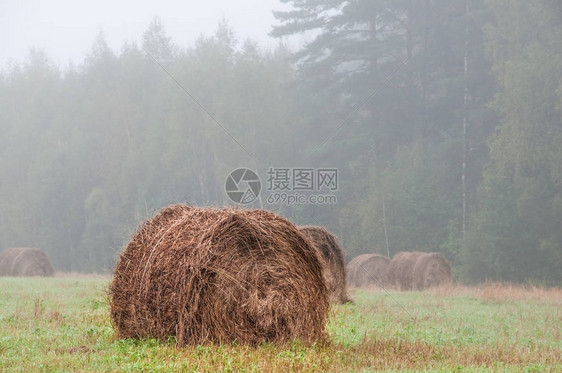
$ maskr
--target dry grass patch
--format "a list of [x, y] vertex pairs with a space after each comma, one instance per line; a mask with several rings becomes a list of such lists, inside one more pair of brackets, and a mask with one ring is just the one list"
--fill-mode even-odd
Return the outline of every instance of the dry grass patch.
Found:
[[531, 285], [526, 285], [506, 283], [489, 282], [473, 287], [459, 285], [447, 284], [426, 290], [430, 294], [434, 296], [446, 297], [451, 296], [469, 296], [495, 302], [516, 301], [533, 301], [546, 304], [555, 304], [562, 305], [562, 289], [557, 287], [543, 287]]

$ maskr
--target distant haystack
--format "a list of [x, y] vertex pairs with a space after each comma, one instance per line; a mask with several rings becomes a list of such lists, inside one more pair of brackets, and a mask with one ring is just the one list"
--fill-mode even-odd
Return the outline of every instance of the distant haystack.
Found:
[[412, 290], [414, 287], [414, 283], [413, 274], [415, 265], [418, 259], [423, 253], [419, 252], [400, 252], [393, 257], [389, 264], [388, 271], [388, 284], [402, 290]]
[[324, 272], [330, 300], [335, 303], [343, 303], [350, 302], [347, 292], [346, 275], [346, 270], [344, 256], [342, 247], [337, 237], [322, 227], [316, 226], [301, 226], [297, 228], [311, 240], [323, 260]]
[[452, 283], [451, 266], [447, 259], [440, 253], [432, 252], [434, 253], [425, 253], [418, 258], [413, 270], [413, 284], [416, 289], [421, 290], [441, 285]]
[[254, 344], [267, 342], [282, 343], [296, 339], [306, 342], [325, 340], [325, 322], [328, 315], [329, 301], [320, 258], [310, 241], [290, 222], [272, 213], [261, 210], [199, 208], [179, 204], [169, 206], [142, 225], [125, 248], [117, 264], [113, 280], [110, 285], [110, 315], [119, 338], [154, 338], [165, 340], [173, 336], [179, 346], [212, 342], [225, 343], [232, 342]]
[[37, 276], [40, 277], [49, 277], [54, 275], [54, 270], [52, 265], [47, 256], [42, 249], [36, 248], [10, 248], [3, 251], [0, 255], [0, 276], [31, 277]]
[[442, 254], [434, 252], [433, 253], [411, 252], [400, 252], [394, 256], [389, 265], [389, 269], [388, 276], [390, 285], [403, 290], [421, 290], [440, 285], [452, 282], [451, 268], [450, 264]]
[[386, 284], [390, 259], [381, 255], [375, 254], [363, 254], [354, 258], [347, 266], [347, 277], [349, 286], [356, 287], [383, 286]]

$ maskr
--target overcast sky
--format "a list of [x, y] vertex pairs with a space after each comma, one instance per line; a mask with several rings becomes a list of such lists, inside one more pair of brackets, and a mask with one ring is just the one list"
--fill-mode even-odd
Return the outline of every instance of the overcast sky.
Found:
[[90, 49], [97, 34], [103, 31], [110, 46], [115, 50], [119, 50], [125, 41], [139, 41], [143, 33], [155, 17], [159, 17], [168, 34], [180, 46], [192, 45], [199, 34], [212, 35], [220, 19], [225, 18], [240, 40], [252, 38], [265, 47], [275, 46], [278, 42], [267, 35], [275, 21], [271, 12], [288, 8], [278, 0], [209, 0], [197, 1], [161, 0], [157, 1], [135, 0], [118, 1], [114, 0], [83, 1], [71, 0], [0, 0], [0, 68], [6, 67], [9, 62], [20, 62], [24, 61], [31, 47], [37, 47], [46, 51], [52, 61], [64, 67], [71, 61], [75, 64], [79, 64]]

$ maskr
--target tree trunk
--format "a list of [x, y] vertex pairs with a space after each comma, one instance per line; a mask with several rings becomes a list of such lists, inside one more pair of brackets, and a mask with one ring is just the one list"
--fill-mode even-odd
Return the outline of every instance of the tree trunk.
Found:
[[465, 0], [465, 18], [464, 63], [464, 86], [463, 109], [462, 140], [462, 174], [461, 178], [462, 188], [462, 232], [463, 238], [466, 231], [467, 219], [467, 183], [466, 179], [468, 155], [468, 116], [467, 109], [469, 96], [468, 81], [469, 55], [468, 56], [469, 37], [468, 22], [469, 4], [469, 0]]

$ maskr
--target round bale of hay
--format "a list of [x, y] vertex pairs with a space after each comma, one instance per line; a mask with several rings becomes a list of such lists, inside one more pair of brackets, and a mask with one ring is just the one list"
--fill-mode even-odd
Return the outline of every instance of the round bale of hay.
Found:
[[336, 236], [322, 227], [316, 226], [298, 226], [299, 231], [309, 238], [321, 257], [324, 268], [324, 274], [329, 296], [331, 302], [338, 303], [352, 302], [348, 296], [346, 280], [346, 270], [343, 250], [339, 240]]
[[413, 284], [416, 289], [421, 290], [429, 288], [452, 283], [451, 267], [449, 262], [441, 253], [434, 252], [430, 253], [425, 253], [418, 257], [413, 270]]
[[414, 268], [418, 258], [424, 253], [418, 252], [400, 252], [395, 255], [389, 263], [388, 272], [388, 284], [402, 290], [414, 290], [414, 280], [413, 276]]
[[348, 284], [353, 287], [383, 286], [387, 283], [388, 268], [390, 259], [384, 256], [376, 254], [363, 254], [356, 257], [348, 264], [347, 268]]
[[50, 261], [44, 251], [39, 248], [23, 248], [19, 247], [5, 249], [0, 255], [0, 276], [29, 277], [49, 277], [54, 275], [54, 269]]
[[177, 345], [234, 342], [252, 344], [267, 342], [283, 342], [298, 339], [306, 343], [325, 339], [325, 324], [329, 308], [329, 300], [319, 257], [309, 241], [287, 220], [269, 212], [258, 210], [199, 208], [176, 204], [167, 207], [151, 219], [145, 222], [134, 235], [119, 258], [109, 290], [111, 319], [120, 338], [156, 338], [162, 340], [175, 337]]

